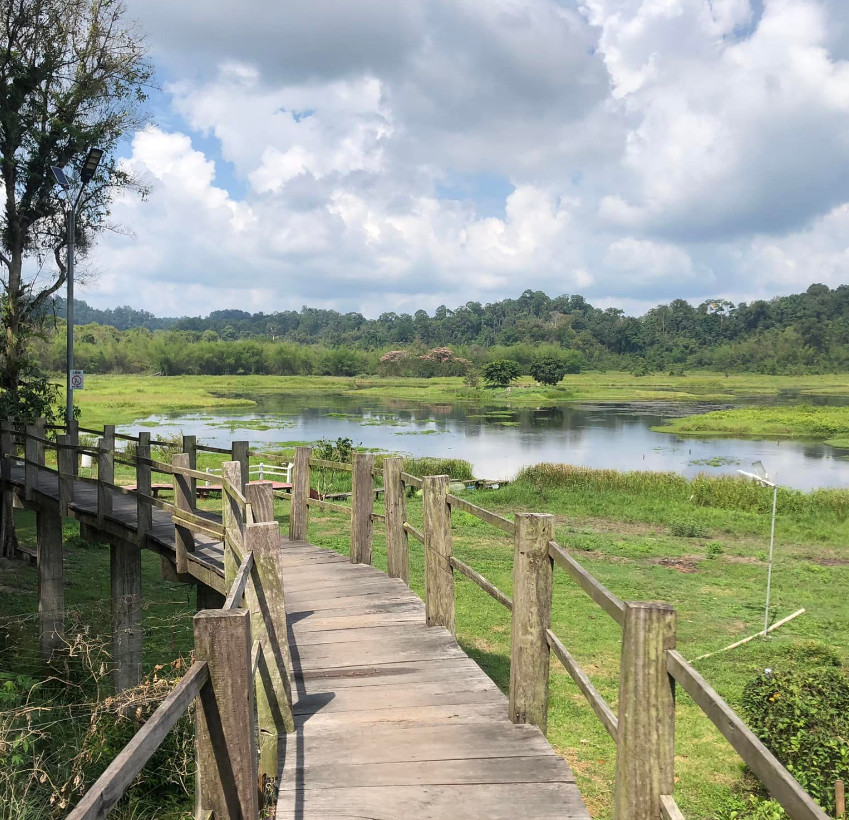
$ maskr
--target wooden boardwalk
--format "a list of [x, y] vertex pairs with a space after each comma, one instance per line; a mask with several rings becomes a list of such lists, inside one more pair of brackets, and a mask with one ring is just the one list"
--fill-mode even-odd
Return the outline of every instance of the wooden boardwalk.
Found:
[[[285, 737], [276, 818], [481, 818], [589, 818], [569, 769], [537, 728], [509, 721], [507, 699], [460, 647], [446, 628], [425, 626], [425, 605], [403, 582], [328, 550], [281, 537], [296, 732]], [[190, 567], [191, 575], [220, 591], [224, 590], [223, 543], [198, 535]], [[99, 522], [102, 536], [135, 538], [136, 506], [135, 498], [112, 491], [112, 512]], [[168, 512], [153, 510], [153, 527], [144, 545], [174, 560], [174, 523]], [[97, 526], [97, 486], [75, 480], [72, 512], [85, 526]], [[39, 500], [59, 500], [56, 474], [40, 470], [31, 507]], [[11, 483], [20, 489], [24, 483], [24, 467], [12, 466]], [[209, 512], [210, 521], [221, 517]]]

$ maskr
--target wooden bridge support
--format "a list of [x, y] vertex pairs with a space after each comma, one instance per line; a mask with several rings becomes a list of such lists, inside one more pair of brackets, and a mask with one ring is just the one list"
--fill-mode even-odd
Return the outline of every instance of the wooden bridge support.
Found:
[[2, 472], [0, 476], [0, 556], [6, 558], [14, 558], [16, 550], [16, 540], [14, 518], [14, 492], [11, 488], [9, 482], [11, 474], [11, 463], [5, 456], [15, 456], [16, 450], [12, 420], [2, 420], [0, 424], [0, 468]]
[[142, 460], [151, 460], [151, 436], [149, 432], [142, 431], [138, 433], [136, 474], [137, 492], [137, 539], [141, 547], [145, 546], [147, 535], [152, 529], [153, 509], [151, 503], [142, 496], [152, 497], [152, 480], [151, 467]]
[[39, 642], [42, 658], [47, 662], [54, 652], [64, 646], [64, 587], [62, 521], [57, 509], [43, 507], [36, 512], [39, 618]]
[[403, 457], [386, 457], [383, 463], [387, 563], [387, 574], [391, 577], [401, 578], [409, 587], [409, 557], [408, 534], [404, 526], [406, 519], [406, 498], [401, 476], [403, 465]]
[[197, 613], [194, 620], [195, 658], [207, 661], [210, 679], [201, 691], [196, 716], [196, 750], [197, 770], [195, 818], [206, 818], [211, 810], [215, 818], [254, 820], [258, 817], [257, 758], [254, 736], [253, 688], [251, 678], [251, 642], [250, 615], [247, 610], [208, 610]]
[[667, 670], [666, 650], [675, 649], [676, 627], [675, 609], [662, 603], [626, 603], [621, 656], [618, 719], [617, 761], [614, 796], [614, 820], [654, 820], [661, 816], [661, 795], [672, 795], [674, 787], [675, 684]]
[[249, 446], [249, 441], [233, 441], [231, 445], [231, 460], [238, 463], [240, 467], [240, 479], [241, 483], [238, 485], [242, 493], [245, 493], [246, 486], [250, 479]]
[[509, 704], [510, 719], [515, 723], [529, 723], [535, 725], [545, 733], [547, 726], [550, 651], [545, 632], [551, 626], [553, 563], [549, 555], [548, 542], [554, 539], [554, 516], [545, 514], [516, 513], [515, 518], [513, 577], [513, 596]]
[[428, 626], [444, 626], [455, 635], [454, 577], [450, 561], [453, 551], [451, 524], [451, 510], [446, 498], [449, 485], [449, 475], [429, 476], [423, 479], [423, 513], [425, 556], [426, 622]]
[[[226, 492], [222, 490], [222, 522], [225, 530], [224, 545], [224, 564], [225, 588], [229, 589], [234, 580], [243, 557], [244, 529], [245, 525], [241, 506], [239, 501]], [[241, 464], [236, 460], [222, 463], [222, 483], [226, 482], [238, 488], [242, 483]]]
[[[193, 470], [197, 470], [197, 437], [194, 435], [182, 435], [182, 452], [188, 456], [188, 467]], [[190, 505], [190, 510], [197, 510], [197, 482], [196, 478], [190, 478], [187, 480], [189, 485], [188, 494]]]
[[374, 496], [373, 483], [374, 455], [370, 453], [355, 453], [353, 457], [352, 480], [352, 515], [350, 549], [351, 563], [372, 565], [373, 527], [373, 514]]
[[300, 446], [295, 449], [290, 517], [289, 538], [293, 541], [306, 541], [308, 537], [308, 524], [309, 514], [308, 501], [310, 494], [310, 460], [312, 451], [310, 447]]
[[113, 685], [116, 693], [140, 684], [142, 675], [142, 630], [141, 625], [142, 603], [142, 579], [141, 548], [136, 540], [112, 539], [110, 545], [110, 570], [111, 580]]

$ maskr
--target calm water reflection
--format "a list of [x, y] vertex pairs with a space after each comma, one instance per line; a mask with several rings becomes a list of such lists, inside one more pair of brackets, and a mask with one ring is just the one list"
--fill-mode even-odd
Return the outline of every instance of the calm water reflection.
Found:
[[663, 424], [667, 419], [713, 407], [664, 403], [590, 406], [572, 405], [510, 411], [464, 405], [413, 405], [405, 403], [383, 403], [321, 396], [308, 398], [279, 396], [249, 411], [152, 416], [128, 426], [124, 430], [145, 429], [145, 422], [159, 435], [178, 433], [195, 434], [205, 443], [226, 447], [233, 438], [266, 444], [347, 437], [364, 446], [419, 455], [449, 456], [470, 460], [478, 477], [511, 478], [521, 467], [546, 461], [622, 470], [666, 470], [692, 477], [703, 471], [711, 474], [732, 473], [760, 459], [780, 483], [802, 489], [821, 487], [849, 487], [849, 453], [823, 444], [768, 440], [682, 438], [652, 431], [651, 427]]

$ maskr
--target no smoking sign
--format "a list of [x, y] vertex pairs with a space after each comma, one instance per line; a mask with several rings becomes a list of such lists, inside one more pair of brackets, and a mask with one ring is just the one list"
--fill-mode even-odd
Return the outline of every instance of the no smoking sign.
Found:
[[80, 390], [84, 389], [84, 371], [80, 370], [70, 370], [70, 385], [72, 390]]

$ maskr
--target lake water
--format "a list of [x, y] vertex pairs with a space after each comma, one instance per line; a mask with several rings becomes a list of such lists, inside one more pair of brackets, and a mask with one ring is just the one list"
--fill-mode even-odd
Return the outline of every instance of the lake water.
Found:
[[781, 484], [807, 490], [819, 487], [849, 487], [849, 451], [835, 449], [821, 443], [717, 438], [686, 438], [653, 432], [651, 428], [677, 416], [708, 410], [717, 406], [666, 403], [606, 405], [568, 405], [510, 410], [465, 405], [417, 404], [358, 400], [352, 397], [305, 396], [282, 396], [263, 400], [249, 411], [156, 415], [121, 428], [121, 432], [151, 429], [155, 437], [180, 433], [197, 435], [202, 443], [225, 447], [234, 439], [246, 439], [269, 450], [271, 445], [348, 437], [357, 445], [418, 456], [460, 457], [472, 463], [476, 477], [491, 479], [511, 479], [521, 467], [545, 461], [621, 470], [674, 471], [685, 475], [733, 473], [759, 459]]

